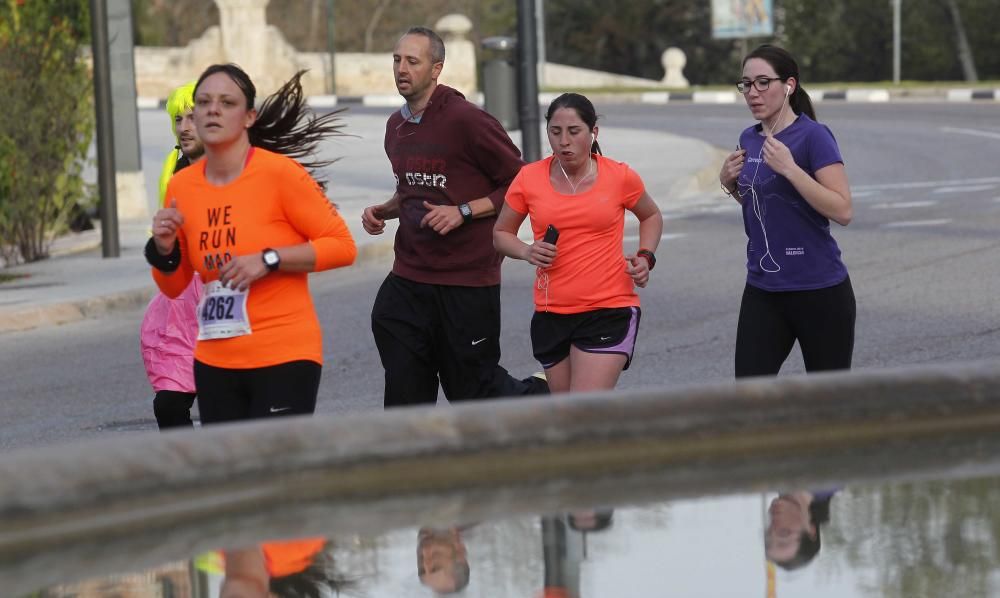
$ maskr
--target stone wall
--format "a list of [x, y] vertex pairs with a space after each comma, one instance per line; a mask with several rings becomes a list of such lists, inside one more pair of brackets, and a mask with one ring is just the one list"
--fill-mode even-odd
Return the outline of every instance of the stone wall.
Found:
[[[141, 97], [164, 99], [172, 89], [185, 82], [196, 79], [207, 66], [216, 63], [234, 62], [246, 70], [258, 88], [258, 97], [272, 92], [299, 70], [308, 70], [302, 81], [305, 94], [312, 96], [330, 94], [330, 58], [328, 53], [301, 53], [292, 47], [277, 28], [266, 23], [265, 11], [268, 0], [215, 0], [220, 10], [220, 25], [211, 27], [200, 37], [183, 48], [151, 47], [135, 47], [135, 57], [137, 93]], [[397, 93], [393, 80], [391, 51], [380, 53], [339, 53], [335, 55], [336, 94], [343, 96], [359, 96]], [[470, 95], [477, 89], [475, 45], [467, 38], [473, 24], [463, 15], [451, 14], [436, 22], [435, 29], [446, 42], [447, 58], [440, 81]]]
[[[253, 80], [260, 98], [272, 92], [299, 70], [308, 70], [301, 83], [307, 96], [330, 95], [330, 55], [326, 53], [302, 53], [292, 47], [277, 28], [266, 23], [266, 7], [270, 0], [216, 0], [220, 14], [220, 25], [211, 27], [200, 37], [183, 48], [151, 47], [135, 47], [136, 82], [138, 97], [164, 99], [177, 85], [196, 79], [207, 66], [216, 63], [234, 62], [246, 70]], [[547, 88], [688, 87], [681, 73], [685, 62], [684, 53], [674, 47], [664, 52], [662, 60], [666, 74], [662, 80], [652, 80], [549, 63], [539, 69], [539, 84]], [[393, 82], [391, 49], [380, 53], [337, 53], [334, 58], [336, 96], [394, 96], [398, 93]], [[439, 81], [457, 89], [471, 99], [477, 98], [477, 48], [469, 38], [473, 23], [464, 15], [452, 14], [441, 18], [433, 27], [446, 43], [447, 59]]]

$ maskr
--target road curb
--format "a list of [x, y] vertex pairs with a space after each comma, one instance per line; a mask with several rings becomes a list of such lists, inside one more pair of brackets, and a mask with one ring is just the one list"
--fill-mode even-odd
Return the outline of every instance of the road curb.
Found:
[[156, 290], [150, 287], [143, 288], [119, 292], [103, 296], [14, 310], [8, 313], [0, 314], [0, 334], [19, 332], [41, 327], [66, 324], [100, 316], [118, 310], [134, 308], [148, 303]]
[[[1000, 89], [978, 88], [846, 88], [842, 89], [806, 89], [813, 101], [843, 101], [851, 103], [882, 103], [903, 100], [909, 101], [918, 100], [954, 102], [959, 101], [1000, 101]], [[589, 92], [584, 89], [577, 89], [596, 103], [615, 103], [664, 105], [669, 103], [724, 104], [737, 103], [742, 99], [736, 91], [716, 90], [665, 91], [657, 90], [618, 93], [602, 91]], [[319, 95], [307, 97], [307, 104], [318, 109], [330, 109], [340, 106], [358, 106], [396, 108], [402, 105], [402, 99], [397, 94], [369, 94], [357, 96]], [[165, 108], [165, 99], [150, 97], [136, 97], [137, 108], [148, 110], [161, 110]], [[546, 105], [562, 92], [540, 92], [539, 105]], [[468, 99], [483, 105], [483, 93], [478, 92]]]
[[[156, 292], [156, 288], [151, 284], [141, 287], [100, 296], [11, 310], [6, 312], [0, 310], [0, 335], [9, 333], [22, 332], [41, 327], [62, 325], [98, 317], [112, 312], [137, 308], [147, 304]], [[393, 244], [391, 238], [386, 241], [359, 243], [357, 259], [348, 269], [358, 268], [380, 261], [393, 254]]]

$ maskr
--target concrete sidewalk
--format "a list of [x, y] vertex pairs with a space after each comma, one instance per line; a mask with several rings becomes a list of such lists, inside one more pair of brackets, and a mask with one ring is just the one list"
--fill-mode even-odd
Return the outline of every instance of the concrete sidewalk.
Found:
[[[105, 314], [115, 310], [135, 308], [148, 302], [156, 290], [142, 252], [149, 233], [149, 221], [120, 223], [121, 258], [103, 260], [100, 248], [101, 238], [99, 230], [65, 236], [54, 242], [52, 259], [1, 270], [0, 273], [23, 276], [0, 284], [0, 334], [44, 326], [62, 324]], [[630, 164], [643, 178], [648, 190], [664, 211], [672, 211], [688, 205], [716, 200], [721, 196], [713, 192], [723, 152], [701, 141], [656, 132], [601, 126], [600, 139], [610, 157]], [[358, 265], [391, 255], [395, 223], [391, 223], [383, 235], [373, 237], [363, 231], [360, 217], [365, 207], [389, 199], [395, 186], [382, 146], [385, 116], [346, 113], [346, 132], [352, 135], [327, 142], [320, 153], [325, 157], [341, 157], [326, 172], [330, 199], [337, 204], [359, 247]], [[147, 181], [158, 176], [160, 164], [147, 161], [144, 165]], [[519, 145], [520, 133], [511, 136]], [[150, 194], [156, 192], [147, 182]]]

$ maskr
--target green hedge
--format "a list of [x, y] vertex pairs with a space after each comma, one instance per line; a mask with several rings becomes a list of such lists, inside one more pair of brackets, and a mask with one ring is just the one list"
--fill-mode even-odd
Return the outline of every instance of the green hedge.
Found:
[[89, 40], [89, 13], [87, 0], [0, 0], [0, 93], [3, 97], [3, 116], [0, 120], [0, 251], [7, 264], [45, 258], [53, 235], [64, 229], [67, 216], [74, 207], [89, 200], [81, 174], [94, 127], [91, 77], [79, 53]]

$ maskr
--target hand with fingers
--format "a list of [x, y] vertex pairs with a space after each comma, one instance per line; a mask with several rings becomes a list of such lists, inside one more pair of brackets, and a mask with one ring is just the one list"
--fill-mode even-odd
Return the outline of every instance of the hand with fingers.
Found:
[[177, 204], [176, 199], [171, 199], [169, 207], [162, 208], [157, 211], [153, 219], [152, 231], [157, 250], [162, 255], [167, 255], [172, 252], [176, 243], [178, 232], [185, 221], [183, 215], [177, 208]]
[[773, 170], [777, 173], [787, 178], [789, 175], [797, 166], [788, 147], [783, 143], [771, 135], [768, 135], [763, 146], [762, 157], [765, 163]]
[[362, 223], [366, 232], [371, 235], [379, 235], [383, 233], [386, 225], [382, 208], [379, 204], [365, 208], [362, 215]]
[[237, 256], [224, 264], [219, 270], [219, 282], [224, 286], [241, 291], [248, 289], [252, 283], [264, 277], [270, 272], [265, 264], [261, 252], [245, 255]]
[[453, 205], [437, 205], [429, 203], [425, 200], [423, 204], [428, 211], [421, 220], [420, 227], [429, 227], [439, 234], [444, 235], [464, 224], [464, 219], [458, 207]]
[[724, 190], [727, 194], [732, 195], [737, 192], [737, 182], [745, 161], [746, 149], [738, 148], [729, 154], [724, 161], [719, 177], [720, 182]]
[[634, 255], [625, 255], [626, 271], [632, 279], [635, 286], [643, 288], [647, 285], [650, 275], [649, 263], [646, 257]]
[[526, 245], [524, 259], [536, 267], [547, 268], [551, 266], [557, 254], [557, 245], [543, 241], [537, 241], [530, 245]]

